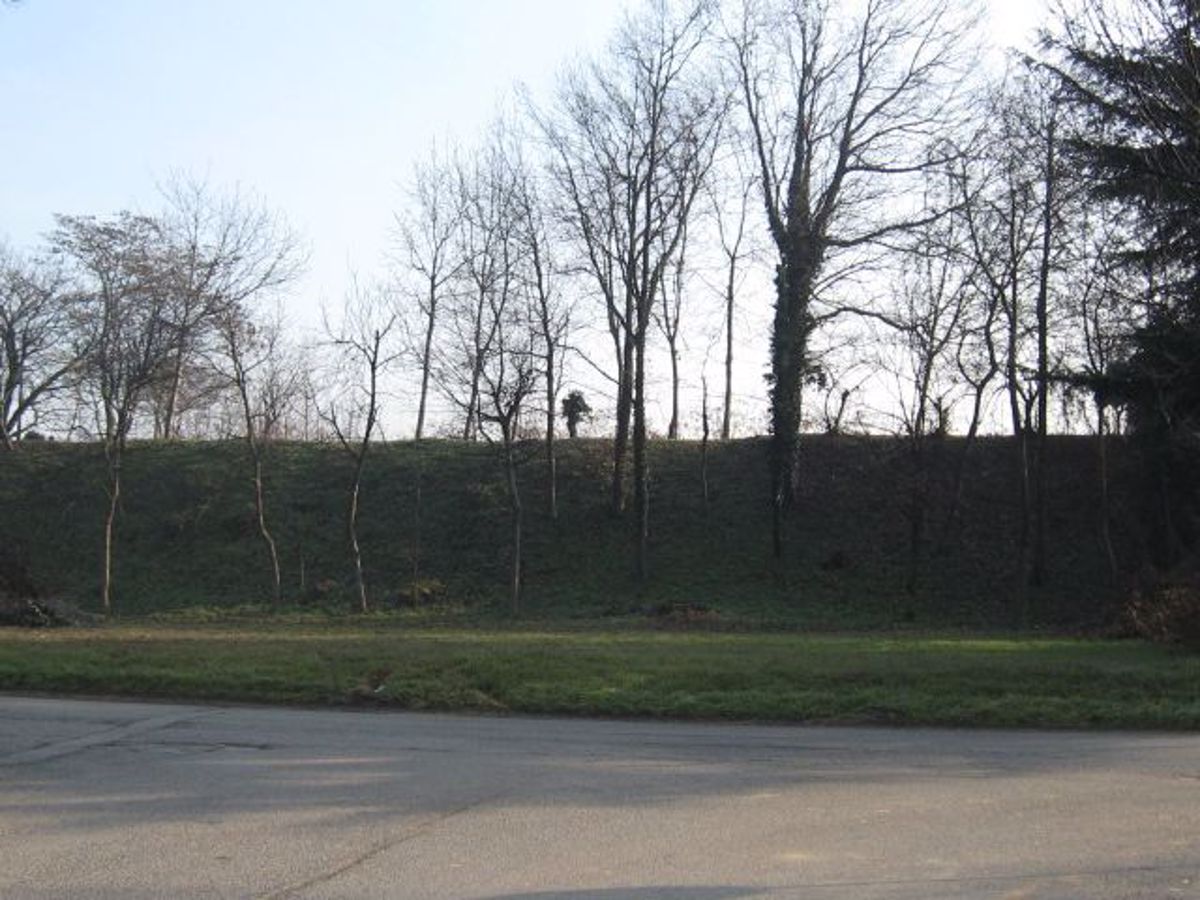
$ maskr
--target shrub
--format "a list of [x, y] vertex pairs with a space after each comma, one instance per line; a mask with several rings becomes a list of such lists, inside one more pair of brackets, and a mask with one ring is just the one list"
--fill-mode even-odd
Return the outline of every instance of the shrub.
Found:
[[1127, 604], [1126, 613], [1132, 627], [1137, 634], [1155, 641], [1182, 645], [1192, 650], [1200, 651], [1200, 573], [1194, 564], [1144, 579], [1142, 584], [1134, 589]]

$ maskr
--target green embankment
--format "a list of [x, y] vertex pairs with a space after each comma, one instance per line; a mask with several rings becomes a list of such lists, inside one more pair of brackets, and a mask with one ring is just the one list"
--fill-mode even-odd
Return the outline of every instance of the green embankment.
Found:
[[[699, 444], [656, 442], [651, 448], [651, 575], [644, 585], [633, 581], [631, 516], [613, 517], [607, 509], [608, 445], [600, 441], [560, 441], [559, 519], [547, 518], [539, 446], [531, 443], [522, 473], [526, 514], [525, 618], [562, 621], [676, 608], [674, 617], [720, 627], [868, 629], [890, 626], [993, 628], [1015, 623], [1016, 498], [1012, 446], [1006, 439], [982, 440], [967, 459], [957, 520], [947, 517], [963, 443], [950, 438], [936, 449], [917, 590], [908, 592], [912, 469], [902, 444], [886, 438], [810, 437], [804, 440], [801, 494], [790, 521], [787, 552], [781, 563], [771, 560], [764, 440], [738, 441], [710, 446], [707, 505], [702, 496]], [[378, 445], [368, 458], [359, 531], [371, 595], [381, 609], [417, 600], [500, 620], [506, 617], [507, 503], [496, 451], [482, 445], [432, 441]], [[121, 615], [264, 602], [269, 595], [267, 559], [256, 535], [246, 449], [236, 442], [131, 445], [128, 456], [115, 559], [116, 603]], [[102, 451], [93, 445], [28, 444], [0, 456], [0, 548], [9, 565], [23, 566], [41, 591], [96, 609], [105, 492]], [[347, 461], [333, 445], [279, 444], [268, 452], [268, 515], [280, 547], [287, 601], [332, 606], [348, 601], [352, 579], [344, 525]], [[1049, 580], [1030, 594], [1031, 622], [1057, 626], [1091, 625], [1103, 618], [1114, 595], [1097, 532], [1096, 451], [1085, 438], [1055, 438], [1049, 456]]]

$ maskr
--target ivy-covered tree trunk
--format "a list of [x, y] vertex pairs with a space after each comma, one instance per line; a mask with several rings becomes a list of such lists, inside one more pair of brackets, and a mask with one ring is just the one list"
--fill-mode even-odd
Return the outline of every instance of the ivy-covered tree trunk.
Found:
[[805, 262], [810, 256], [802, 251], [787, 255], [787, 260], [777, 268], [776, 284], [777, 294], [772, 342], [771, 395], [772, 426], [770, 459], [773, 518], [772, 536], [774, 557], [781, 558], [784, 552], [786, 515], [794, 500], [798, 468], [798, 440], [801, 424], [803, 379], [808, 367], [808, 344], [814, 322], [809, 310], [815, 267]]

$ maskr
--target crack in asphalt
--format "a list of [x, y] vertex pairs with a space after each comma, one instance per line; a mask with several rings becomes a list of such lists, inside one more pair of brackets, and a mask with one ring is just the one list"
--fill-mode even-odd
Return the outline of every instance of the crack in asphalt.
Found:
[[46, 744], [0, 757], [0, 768], [37, 763], [72, 755], [95, 747], [115, 744], [127, 738], [165, 728], [180, 722], [189, 721], [216, 714], [219, 710], [197, 708], [164, 714], [93, 732], [77, 737]]
[[407, 828], [399, 835], [375, 844], [357, 856], [329, 870], [292, 884], [255, 896], [261, 900], [281, 900], [297, 896], [311, 888], [331, 881], [383, 854], [389, 850], [430, 832], [440, 825], [453, 818], [492, 803], [506, 796], [506, 792], [499, 792], [476, 800]]

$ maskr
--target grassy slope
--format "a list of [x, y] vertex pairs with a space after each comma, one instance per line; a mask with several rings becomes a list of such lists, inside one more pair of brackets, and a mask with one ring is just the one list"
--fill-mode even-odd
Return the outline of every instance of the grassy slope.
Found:
[[[764, 442], [753, 440], [712, 446], [710, 468], [711, 501], [706, 508], [700, 494], [697, 444], [657, 442], [652, 448], [652, 578], [642, 587], [630, 578], [630, 522], [606, 513], [607, 444], [599, 441], [561, 442], [560, 521], [551, 523], [544, 513], [540, 460], [534, 455], [523, 472], [527, 488], [527, 617], [563, 621], [682, 603], [710, 606], [721, 623], [771, 627], [872, 628], [896, 622], [990, 628], [1012, 622], [1014, 499], [1010, 445], [1004, 440], [982, 441], [971, 458], [961, 524], [943, 529], [949, 481], [962, 444], [947, 441], [938, 464], [930, 531], [940, 545], [924, 567], [919, 592], [912, 598], [903, 589], [907, 549], [906, 460], [898, 444], [882, 439], [814, 437], [805, 439], [803, 489], [782, 565], [768, 558]], [[116, 593], [122, 613], [262, 601], [268, 594], [266, 560], [256, 536], [244, 447], [233, 443], [134, 445], [129, 457], [116, 560]], [[507, 539], [505, 495], [495, 457], [487, 447], [434, 441], [381, 445], [368, 461], [360, 530], [368, 579], [377, 602], [387, 606], [410, 592], [413, 579], [440, 588], [440, 599], [502, 618]], [[104, 491], [100, 450], [80, 445], [28, 445], [0, 457], [0, 550], [24, 562], [41, 588], [93, 608], [97, 589]], [[269, 516], [280, 546], [289, 599], [335, 603], [352, 584], [343, 526], [346, 461], [335, 447], [285, 444], [270, 449]], [[1051, 581], [1032, 598], [1035, 618], [1053, 625], [1095, 621], [1110, 594], [1096, 535], [1093, 447], [1084, 439], [1056, 438], [1049, 461]]]
[[677, 633], [634, 631], [534, 631], [396, 628], [384, 621], [321, 624], [242, 624], [235, 627], [138, 625], [36, 632], [0, 629], [0, 684], [4, 689], [138, 695], [188, 699], [340, 704], [356, 701], [419, 709], [855, 723], [1194, 729], [1200, 727], [1200, 659], [1138, 642], [1026, 639]]

